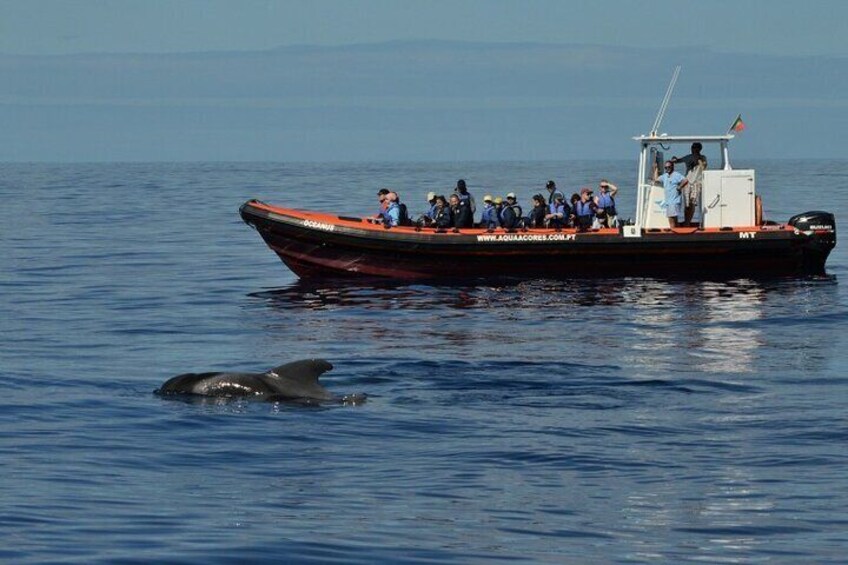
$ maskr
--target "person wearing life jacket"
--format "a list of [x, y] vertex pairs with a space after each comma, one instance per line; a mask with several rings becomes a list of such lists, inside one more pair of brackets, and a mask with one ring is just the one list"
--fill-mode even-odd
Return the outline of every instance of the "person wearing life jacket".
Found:
[[383, 225], [386, 227], [395, 227], [401, 225], [401, 210], [397, 193], [390, 191], [386, 197], [387, 205], [382, 215], [383, 219]]
[[547, 204], [550, 205], [554, 203], [554, 197], [557, 192], [556, 184], [554, 180], [549, 180], [546, 184], [546, 189], [549, 195], [547, 200]]
[[377, 194], [379, 205], [377, 213], [373, 216], [367, 218], [370, 223], [375, 223], [380, 224], [384, 223], [384, 215], [388, 205], [388, 196], [390, 192], [387, 188], [380, 188]]
[[545, 202], [545, 198], [540, 194], [537, 194], [532, 197], [532, 207], [527, 218], [525, 218], [525, 225], [529, 228], [544, 228], [546, 223], [546, 216], [548, 211], [548, 207]]
[[564, 195], [560, 192], [555, 192], [551, 195], [553, 200], [548, 206], [547, 213], [544, 218], [548, 226], [555, 229], [559, 229], [564, 228], [570, 214], [570, 210], [568, 206], [565, 202]]
[[581, 199], [580, 195], [574, 192], [569, 199], [570, 204], [569, 209], [569, 216], [567, 222], [567, 227], [577, 227], [577, 221], [576, 214], [577, 204]]
[[492, 230], [500, 226], [498, 216], [498, 212], [495, 206], [493, 196], [486, 194], [483, 199], [484, 205], [480, 223], [480, 227], [491, 231]]
[[586, 231], [592, 227], [595, 214], [597, 207], [592, 197], [593, 193], [591, 189], [587, 188], [582, 188], [580, 195], [580, 200], [576, 202], [575, 207], [576, 227], [581, 231]]
[[452, 222], [450, 209], [448, 205], [447, 200], [444, 195], [438, 195], [436, 198], [436, 207], [435, 216], [433, 220], [433, 225], [439, 230], [451, 227]]
[[597, 217], [601, 227], [617, 227], [618, 221], [616, 209], [615, 196], [618, 191], [618, 187], [605, 179], [602, 179], [599, 184], [599, 194], [594, 198], [597, 206]]
[[435, 216], [436, 204], [436, 197], [437, 195], [433, 192], [429, 192], [427, 195], [427, 200], [430, 206], [428, 212], [426, 213], [432, 222]]
[[515, 193], [511, 192], [506, 195], [506, 200], [503, 205], [499, 215], [502, 227], [507, 230], [512, 230], [518, 228], [521, 221], [522, 215], [522, 210], [517, 201]]
[[435, 214], [436, 206], [436, 194], [430, 191], [427, 195], [427, 199], [429, 206], [428, 210], [420, 216], [416, 221], [416, 226], [423, 227], [432, 225]]
[[465, 180], [463, 179], [459, 179], [456, 185], [455, 192], [460, 199], [467, 204], [471, 212], [472, 224], [473, 226], [473, 218], [476, 213], [476, 203], [474, 197], [468, 192]]
[[473, 227], [473, 218], [467, 200], [465, 201], [461, 200], [458, 194], [452, 194], [450, 197], [451, 225], [456, 229], [461, 229]]
[[398, 226], [411, 226], [412, 222], [409, 216], [408, 208], [405, 203], [402, 202], [398, 193], [392, 190], [389, 195], [390, 199], [394, 201], [398, 207]]
[[504, 208], [504, 199], [498, 195], [494, 200], [495, 211], [499, 227], [503, 227], [502, 217], [502, 213]]

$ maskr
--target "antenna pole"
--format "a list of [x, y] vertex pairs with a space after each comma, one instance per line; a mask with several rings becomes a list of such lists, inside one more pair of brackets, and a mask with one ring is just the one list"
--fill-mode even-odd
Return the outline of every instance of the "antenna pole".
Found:
[[672, 94], [681, 69], [679, 64], [675, 69], [669, 85], [650, 133], [650, 137], [656, 137], [661, 123], [668, 106]]

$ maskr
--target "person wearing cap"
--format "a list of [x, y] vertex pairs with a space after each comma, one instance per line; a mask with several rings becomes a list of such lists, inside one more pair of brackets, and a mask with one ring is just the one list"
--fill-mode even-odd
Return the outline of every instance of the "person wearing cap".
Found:
[[593, 198], [593, 191], [589, 188], [582, 188], [580, 195], [580, 199], [576, 203], [574, 213], [576, 219], [574, 225], [581, 231], [589, 230], [593, 225], [596, 212], [597, 206]]
[[427, 195], [427, 199], [429, 206], [428, 211], [421, 215], [418, 219], [416, 223], [419, 226], [431, 226], [435, 217], [436, 205], [436, 196], [435, 192], [430, 191]]
[[494, 204], [497, 217], [498, 225], [503, 228], [502, 212], [504, 208], [504, 200], [501, 196], [494, 197]]
[[548, 205], [553, 204], [554, 200], [554, 195], [558, 192], [557, 190], [555, 181], [549, 180], [546, 184], [546, 189], [549, 195], [547, 201]]
[[506, 195], [506, 199], [499, 213], [499, 217], [502, 227], [507, 230], [512, 230], [518, 227], [519, 224], [522, 217], [520, 204], [518, 205], [515, 193], [511, 192]]
[[432, 191], [427, 193], [427, 201], [430, 207], [426, 215], [432, 220], [434, 216], [435, 207], [436, 201], [436, 193]]
[[654, 174], [654, 182], [663, 186], [664, 190], [664, 200], [662, 206], [665, 208], [670, 228], [677, 228], [682, 202], [681, 191], [688, 183], [688, 179], [678, 172], [674, 171], [674, 164], [671, 160], [664, 163], [664, 173], [659, 175], [655, 167], [653, 172]]
[[476, 212], [476, 203], [473, 197], [467, 190], [466, 183], [464, 179], [458, 179], [456, 186], [455, 191], [461, 201], [465, 202], [468, 206], [471, 212], [472, 218], [472, 225], [473, 223], [473, 217]]
[[560, 229], [565, 226], [567, 219], [571, 213], [562, 193], [557, 191], [551, 195], [553, 202], [550, 203], [548, 207], [548, 212], [545, 216], [546, 223], [551, 227], [556, 229]]
[[594, 198], [597, 205], [597, 216], [602, 227], [616, 227], [618, 223], [615, 201], [614, 198], [618, 191], [618, 187], [605, 179], [602, 179], [599, 184], [599, 194]]
[[492, 230], [499, 227], [498, 212], [494, 204], [493, 196], [486, 194], [483, 199], [484, 205], [481, 218], [480, 227], [488, 230]]

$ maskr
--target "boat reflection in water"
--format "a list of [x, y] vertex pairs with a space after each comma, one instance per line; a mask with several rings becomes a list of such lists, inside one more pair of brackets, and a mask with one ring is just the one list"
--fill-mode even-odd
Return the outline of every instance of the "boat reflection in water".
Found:
[[[615, 358], [636, 378], [652, 378], [661, 373], [677, 374], [691, 366], [702, 374], [749, 374], [772, 362], [758, 355], [760, 346], [781, 341], [783, 351], [806, 346], [821, 347], [823, 343], [809, 342], [819, 332], [786, 331], [796, 325], [809, 325], [817, 303], [826, 311], [835, 289], [835, 276], [798, 279], [708, 281], [651, 279], [498, 281], [494, 283], [461, 286], [394, 284], [382, 281], [362, 285], [336, 281], [298, 281], [290, 286], [252, 294], [254, 305], [271, 311], [265, 322], [278, 332], [296, 331], [299, 339], [309, 339], [310, 330], [317, 332], [313, 338], [353, 345], [360, 341], [385, 340], [385, 347], [396, 355], [421, 356], [421, 348], [430, 348], [445, 357], [477, 358], [481, 355], [492, 358], [581, 360], [602, 367], [608, 358]], [[291, 312], [297, 312], [300, 320], [296, 330], [286, 328]], [[603, 353], [604, 349], [615, 350], [611, 356]]]

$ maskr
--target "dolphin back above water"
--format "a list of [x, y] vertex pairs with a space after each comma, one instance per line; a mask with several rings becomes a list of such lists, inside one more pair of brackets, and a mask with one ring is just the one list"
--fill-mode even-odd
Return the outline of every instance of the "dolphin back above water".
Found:
[[192, 395], [204, 397], [232, 398], [241, 397], [270, 401], [289, 401], [309, 403], [335, 402], [356, 404], [365, 400], [365, 394], [354, 394], [343, 396], [335, 395], [322, 386], [318, 381], [320, 376], [333, 368], [332, 364], [322, 359], [308, 359], [288, 363], [274, 368], [264, 373], [246, 373], [224, 372], [188, 373], [175, 376], [164, 383], [155, 393], [162, 396], [179, 395]]

